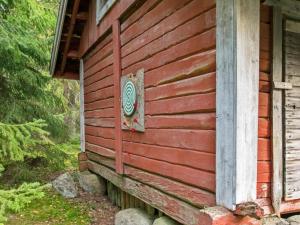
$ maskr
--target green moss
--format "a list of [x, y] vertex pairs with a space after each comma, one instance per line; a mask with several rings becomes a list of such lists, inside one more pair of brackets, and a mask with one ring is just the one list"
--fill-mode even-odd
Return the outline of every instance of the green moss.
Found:
[[90, 224], [90, 219], [88, 214], [89, 208], [86, 204], [77, 202], [76, 203], [72, 202], [74, 200], [67, 200], [60, 196], [52, 192], [46, 192], [45, 197], [39, 200], [33, 202], [21, 212], [17, 214], [11, 214], [7, 223], [7, 225], [33, 225], [37, 224], [41, 225], [45, 224], [50, 225], [86, 225]]

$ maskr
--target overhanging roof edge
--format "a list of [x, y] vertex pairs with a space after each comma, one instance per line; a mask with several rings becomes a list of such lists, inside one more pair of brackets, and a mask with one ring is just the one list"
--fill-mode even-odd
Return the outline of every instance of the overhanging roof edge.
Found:
[[50, 69], [50, 75], [54, 76], [53, 75], [55, 71], [59, 46], [60, 45], [61, 35], [63, 27], [66, 11], [68, 0], [61, 0], [58, 12], [58, 17], [56, 25], [54, 41], [52, 48], [51, 54]]

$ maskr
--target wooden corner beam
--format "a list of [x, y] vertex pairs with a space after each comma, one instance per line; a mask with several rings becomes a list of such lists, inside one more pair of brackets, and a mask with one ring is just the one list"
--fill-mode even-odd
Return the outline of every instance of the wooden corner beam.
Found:
[[216, 115], [217, 119], [216, 124], [216, 192], [216, 196], [217, 204], [235, 211], [237, 204], [248, 202], [256, 200], [257, 171], [258, 120], [259, 70], [259, 32], [260, 22], [259, 18], [260, 6], [260, 0], [216, 0], [217, 14], [217, 60]]
[[112, 25], [113, 29], [112, 31], [113, 33], [113, 53], [114, 61], [113, 65], [114, 79], [114, 97], [115, 121], [115, 140], [116, 162], [116, 172], [120, 174], [123, 174], [124, 170], [123, 166], [122, 143], [121, 117], [121, 89], [120, 85], [121, 73], [121, 53], [120, 30], [120, 22], [119, 20], [115, 20]]

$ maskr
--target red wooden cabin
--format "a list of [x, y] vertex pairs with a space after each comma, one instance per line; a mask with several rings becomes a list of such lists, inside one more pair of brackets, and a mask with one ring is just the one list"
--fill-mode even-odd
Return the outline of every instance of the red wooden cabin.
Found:
[[51, 63], [51, 73], [55, 78], [81, 79], [81, 138], [82, 144], [81, 165], [105, 178], [124, 191], [143, 201], [182, 223], [190, 225], [229, 224], [245, 224], [245, 218], [235, 217], [231, 212], [243, 215], [243, 207], [257, 204], [257, 210], [265, 215], [300, 211], [300, 135], [299, 131], [300, 57], [300, 3], [296, 0], [227, 0], [61, 0]]

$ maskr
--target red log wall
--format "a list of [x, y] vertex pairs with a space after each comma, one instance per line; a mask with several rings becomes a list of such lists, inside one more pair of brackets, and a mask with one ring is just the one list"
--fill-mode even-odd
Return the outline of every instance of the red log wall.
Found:
[[[124, 165], [124, 173], [128, 176], [178, 197], [195, 205], [215, 205], [215, 97], [216, 83], [215, 79], [216, 65], [215, 49], [216, 41], [216, 17], [215, 2], [210, 0], [147, 0], [133, 10], [126, 10], [135, 0], [124, 0], [113, 8], [97, 27], [95, 20], [95, 2], [90, 7], [89, 20], [81, 40], [81, 51], [83, 55], [88, 50], [90, 52], [84, 57], [85, 85], [86, 150], [97, 154], [101, 163], [115, 170], [115, 100], [119, 97], [114, 95], [114, 62], [112, 25], [114, 21], [120, 17], [121, 75], [134, 73], [141, 68], [145, 68], [145, 133], [134, 133], [122, 130], [122, 158]], [[266, 214], [272, 212], [271, 201], [271, 149], [270, 136], [271, 130], [270, 91], [272, 48], [272, 8], [262, 5], [261, 10], [260, 71], [258, 162], [257, 201], [265, 210]]]
[[270, 91], [271, 83], [270, 85], [271, 78], [272, 56], [272, 11], [271, 7], [262, 5], [261, 8], [260, 40], [260, 73], [259, 92], [259, 126], [258, 153], [258, 164], [257, 193], [258, 203], [265, 209], [265, 214], [269, 214], [271, 211], [271, 191], [272, 167], [271, 154], [272, 156], [271, 147], [270, 135], [271, 133], [271, 112], [270, 108], [271, 100]]
[[[215, 51], [216, 39], [216, 15], [215, 2], [211, 0], [163, 0], [148, 0], [137, 9], [127, 12], [120, 17], [121, 71], [122, 75], [133, 73], [143, 67], [145, 71], [145, 133], [134, 133], [127, 131], [122, 131], [122, 147], [124, 167], [124, 173], [129, 176], [174, 194], [197, 205], [215, 205], [215, 95], [216, 83], [215, 79], [216, 63]], [[115, 124], [114, 101], [115, 101], [113, 71], [114, 64], [112, 28], [99, 37], [100, 30], [104, 27], [108, 17], [116, 13], [113, 9], [95, 31], [95, 8], [91, 5], [89, 21], [83, 35], [81, 48], [83, 52], [96, 41], [91, 51], [84, 57], [86, 145], [87, 153], [93, 152], [101, 155], [101, 159], [108, 167], [115, 168]]]

